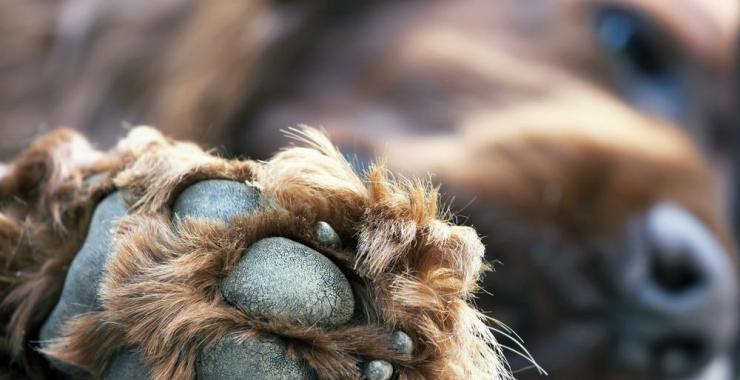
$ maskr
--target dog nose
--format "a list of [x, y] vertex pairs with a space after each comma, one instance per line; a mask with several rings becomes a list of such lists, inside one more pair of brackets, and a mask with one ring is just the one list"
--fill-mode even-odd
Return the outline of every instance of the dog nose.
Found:
[[731, 254], [701, 221], [681, 206], [671, 203], [661, 203], [652, 207], [646, 215], [633, 223], [628, 234], [628, 253], [618, 277], [619, 296], [617, 302], [620, 308], [616, 322], [617, 330], [615, 336], [617, 360], [628, 369], [647, 375], [672, 378], [692, 375], [702, 369], [712, 360], [726, 353], [735, 334], [737, 315], [737, 274]]

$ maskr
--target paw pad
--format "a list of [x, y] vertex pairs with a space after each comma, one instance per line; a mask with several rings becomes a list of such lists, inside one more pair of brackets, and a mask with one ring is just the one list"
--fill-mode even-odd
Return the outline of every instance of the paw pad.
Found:
[[235, 215], [252, 213], [259, 205], [260, 194], [257, 188], [237, 181], [212, 179], [198, 182], [186, 188], [177, 198], [172, 207], [172, 211], [176, 218], [183, 218], [187, 217], [216, 219], [226, 222]]
[[301, 360], [288, 356], [285, 343], [276, 338], [261, 338], [239, 339], [233, 336], [224, 336], [216, 344], [202, 352], [197, 363], [197, 380], [251, 379], [302, 380], [310, 380], [317, 379], [315, 372]]
[[222, 293], [226, 300], [251, 316], [290, 321], [305, 325], [338, 326], [346, 323], [351, 319], [354, 309], [354, 299], [350, 284], [339, 268], [322, 254], [304, 245], [282, 237], [273, 237], [260, 240], [248, 248], [234, 270], [222, 283]]
[[103, 199], [94, 211], [89, 230], [85, 241], [69, 268], [61, 297], [56, 306], [41, 328], [40, 339], [46, 341], [59, 337], [64, 323], [73, 316], [100, 309], [101, 305], [97, 292], [104, 273], [106, 264], [113, 254], [111, 230], [118, 219], [126, 215], [126, 208], [120, 193], [116, 192]]

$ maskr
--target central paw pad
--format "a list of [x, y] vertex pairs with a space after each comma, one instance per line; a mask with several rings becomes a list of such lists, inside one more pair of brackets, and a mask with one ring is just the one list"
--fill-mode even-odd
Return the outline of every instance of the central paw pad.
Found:
[[339, 268], [327, 258], [318, 252], [304, 245], [279, 236], [260, 240], [248, 248], [234, 270], [222, 283], [222, 294], [227, 301], [251, 316], [269, 319], [287, 320], [304, 325], [339, 326], [350, 321], [354, 308], [354, 300], [350, 284]]

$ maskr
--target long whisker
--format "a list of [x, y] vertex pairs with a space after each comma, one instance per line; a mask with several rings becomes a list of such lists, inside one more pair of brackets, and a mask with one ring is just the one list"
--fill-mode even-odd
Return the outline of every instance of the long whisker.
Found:
[[[502, 348], [507, 350], [521, 357], [531, 363], [531, 365], [527, 366], [526, 369], [532, 368], [536, 368], [540, 374], [547, 375], [547, 372], [532, 359], [531, 356], [528, 356], [517, 350], [511, 347], [504, 344], [498, 343]], [[512, 370], [513, 374], [517, 372]]]
[[[538, 370], [541, 374], [548, 374], [542, 367], [538, 365], [536, 361], [532, 355], [524, 346], [520, 337], [514, 333], [516, 338], [507, 332], [502, 330], [495, 327], [489, 326], [488, 328], [493, 331], [507, 338], [514, 343], [515, 343], [517, 348], [522, 351], [518, 351], [511, 347], [501, 344], [501, 346], [515, 353], [534, 365]], [[507, 327], [504, 327], [510, 331], [511, 329]]]

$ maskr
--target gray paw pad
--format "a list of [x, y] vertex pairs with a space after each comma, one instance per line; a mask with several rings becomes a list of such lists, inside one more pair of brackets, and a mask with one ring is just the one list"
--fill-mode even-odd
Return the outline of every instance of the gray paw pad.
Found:
[[173, 215], [177, 218], [193, 217], [198, 218], [206, 218], [227, 221], [236, 215], [241, 214], [248, 215], [259, 207], [260, 193], [258, 189], [245, 183], [229, 180], [204, 180], [188, 187], [177, 197], [172, 208]]
[[304, 245], [288, 239], [279, 237], [273, 237], [258, 241], [248, 248], [234, 270], [222, 283], [222, 292], [225, 299], [251, 316], [273, 319], [287, 320], [307, 325], [336, 326], [346, 323], [351, 319], [354, 309], [354, 299], [350, 284], [339, 268], [322, 254]]
[[228, 336], [221, 339], [213, 346], [201, 353], [196, 365], [197, 380], [263, 379], [316, 379], [316, 374], [304, 361], [288, 357], [285, 344], [276, 338], [264, 338], [252, 339], [239, 342], [234, 337]]
[[81, 248], [69, 268], [61, 296], [56, 306], [42, 327], [40, 333], [40, 340], [47, 340], [60, 337], [62, 325], [74, 316], [100, 309], [101, 305], [97, 293], [101, 281], [104, 274], [106, 265], [113, 253], [111, 231], [118, 219], [126, 215], [126, 207], [119, 192], [115, 192], [104, 198], [96, 208], [93, 214], [87, 236]]
[[103, 375], [103, 380], [147, 380], [151, 378], [150, 371], [144, 363], [139, 352], [134, 349], [124, 349], [124, 350], [116, 354]]

